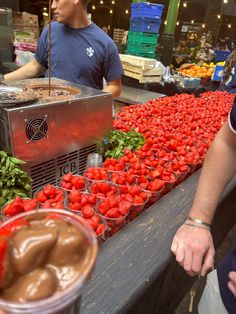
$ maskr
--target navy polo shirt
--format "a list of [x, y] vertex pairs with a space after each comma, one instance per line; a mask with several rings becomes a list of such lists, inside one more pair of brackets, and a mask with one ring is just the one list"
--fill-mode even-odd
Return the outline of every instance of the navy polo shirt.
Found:
[[[57, 78], [66, 80], [97, 89], [103, 89], [103, 77], [108, 82], [113, 80], [120, 79], [123, 73], [123, 69], [120, 60], [117, 48], [110, 37], [94, 23], [85, 28], [75, 29], [61, 23], [53, 22], [51, 26], [52, 30], [51, 41], [51, 50], [52, 76]], [[38, 47], [35, 56], [35, 58], [43, 67], [48, 68], [48, 49], [47, 45], [48, 33], [48, 25], [44, 30], [38, 42]], [[46, 71], [46, 77], [48, 74]]]

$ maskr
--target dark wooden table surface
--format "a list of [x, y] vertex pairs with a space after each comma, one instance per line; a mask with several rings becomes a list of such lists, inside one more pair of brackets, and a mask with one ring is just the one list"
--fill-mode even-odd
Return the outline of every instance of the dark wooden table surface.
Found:
[[[185, 219], [193, 198], [195, 189], [199, 176], [199, 170], [164, 197], [108, 241], [102, 245], [92, 279], [85, 290], [82, 299], [80, 314], [111, 314], [115, 313], [146, 314], [158, 313], [163, 314], [171, 314], [190, 288], [195, 278], [188, 277], [175, 261], [170, 251], [172, 239], [177, 229]], [[217, 211], [212, 230], [217, 248], [236, 221], [236, 180], [233, 180], [226, 190]]]

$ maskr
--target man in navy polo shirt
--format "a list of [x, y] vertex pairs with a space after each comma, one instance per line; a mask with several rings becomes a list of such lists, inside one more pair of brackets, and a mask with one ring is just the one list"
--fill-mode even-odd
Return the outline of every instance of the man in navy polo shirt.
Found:
[[[104, 90], [111, 93], [113, 97], [119, 96], [121, 91], [121, 76], [123, 71], [116, 46], [110, 37], [96, 25], [90, 22], [87, 15], [87, 0], [54, 0], [52, 3], [52, 10], [56, 21], [52, 23], [51, 50], [51, 68], [52, 76], [97, 89], [103, 89], [103, 78], [108, 83]], [[44, 74], [47, 76], [48, 62], [48, 25], [44, 30], [38, 42], [38, 48], [34, 60], [17, 70], [4, 76], [6, 81], [23, 79], [37, 77]]]
[[[236, 172], [236, 97], [234, 103], [226, 123], [217, 135], [208, 152], [204, 163], [193, 204], [189, 212], [189, 215], [186, 221], [179, 229], [176, 233], [172, 243], [171, 250], [175, 255], [177, 261], [185, 270], [190, 276], [199, 275], [204, 276], [213, 265], [215, 252], [212, 238], [210, 230], [210, 226], [220, 197], [226, 186], [230, 181]], [[199, 304], [199, 314], [223, 314], [225, 313], [236, 314], [236, 243], [227, 257], [226, 256], [216, 270], [209, 274], [206, 286], [201, 300]]]

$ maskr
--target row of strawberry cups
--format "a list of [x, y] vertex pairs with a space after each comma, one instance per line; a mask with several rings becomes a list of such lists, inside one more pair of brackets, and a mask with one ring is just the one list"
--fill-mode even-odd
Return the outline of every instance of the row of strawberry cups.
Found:
[[[101, 180], [93, 180], [79, 176], [70, 174], [63, 176], [60, 185], [63, 190], [57, 189], [57, 193], [53, 192], [54, 187], [48, 185], [42, 190], [37, 192], [37, 194], [41, 208], [64, 208], [63, 198], [65, 198], [65, 192], [62, 190], [69, 192], [75, 190], [81, 190], [85, 192], [86, 188], [91, 192], [97, 194], [97, 198], [101, 199], [105, 196], [117, 195], [116, 187], [104, 182], [102, 182], [103, 188], [105, 187], [107, 194], [99, 193], [99, 190], [96, 190], [101, 182], [98, 181], [105, 181], [104, 178], [115, 182], [115, 175], [123, 175], [126, 179], [131, 177], [133, 181], [127, 183], [132, 184], [140, 184], [147, 194], [148, 194], [149, 200], [145, 200], [145, 204], [141, 204], [138, 206], [132, 203], [133, 209], [131, 208], [128, 220], [132, 220], [138, 216], [143, 210], [146, 203], [149, 206], [156, 202], [160, 198], [161, 194], [165, 194], [172, 189], [175, 182], [165, 182], [165, 188], [157, 191], [152, 191], [156, 189], [147, 190], [147, 184], [156, 185], [156, 181], [161, 182], [161, 180], [156, 180], [152, 178], [146, 177], [144, 175], [140, 177], [135, 175], [132, 176], [132, 167], [130, 167], [131, 173], [122, 171], [127, 169], [122, 165], [117, 164], [116, 171], [105, 171], [107, 170], [102, 168], [96, 169], [92, 168], [87, 171], [85, 175], [89, 176], [89, 172], [95, 173], [97, 179], [103, 179]], [[18, 209], [14, 211], [9, 215], [7, 207], [3, 211], [3, 213], [7, 218], [21, 212], [25, 211], [22, 204], [21, 210]], [[29, 200], [28, 210], [36, 208], [37, 205], [32, 206], [32, 202], [36, 202], [33, 200]], [[93, 221], [91, 225], [97, 225]], [[26, 204], [27, 200], [22, 201]], [[118, 184], [119, 189], [122, 186]], [[186, 175], [182, 173], [181, 176]], [[54, 197], [47, 197], [48, 195]], [[17, 206], [20, 204], [14, 204]]]

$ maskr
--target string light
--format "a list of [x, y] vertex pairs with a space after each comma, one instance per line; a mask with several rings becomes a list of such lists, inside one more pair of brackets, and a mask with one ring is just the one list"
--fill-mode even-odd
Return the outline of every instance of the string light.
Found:
[[221, 15], [217, 15], [217, 18], [220, 19], [221, 19]]
[[165, 21], [164, 24], [167, 25], [167, 21]]
[[100, 4], [104, 4], [103, 0], [101, 0], [100, 3]]
[[223, 3], [227, 4], [228, 2], [228, 0], [223, 0]]
[[228, 28], [231, 28], [231, 24], [228, 24]]
[[92, 8], [94, 11], [96, 9], [95, 5], [93, 5]]
[[113, 6], [115, 3], [115, 1], [112, 1]]
[[191, 24], [194, 24], [194, 20], [191, 20]]
[[186, 9], [187, 5], [187, 2], [184, 2], [183, 4], [183, 8], [184, 6]]
[[202, 28], [205, 28], [205, 24], [202, 24]]
[[179, 21], [177, 21], [176, 23], [177, 27], [179, 25]]
[[125, 14], [129, 14], [129, 10], [126, 9], [125, 12]]
[[113, 10], [111, 8], [110, 13], [111, 14], [113, 14]]

